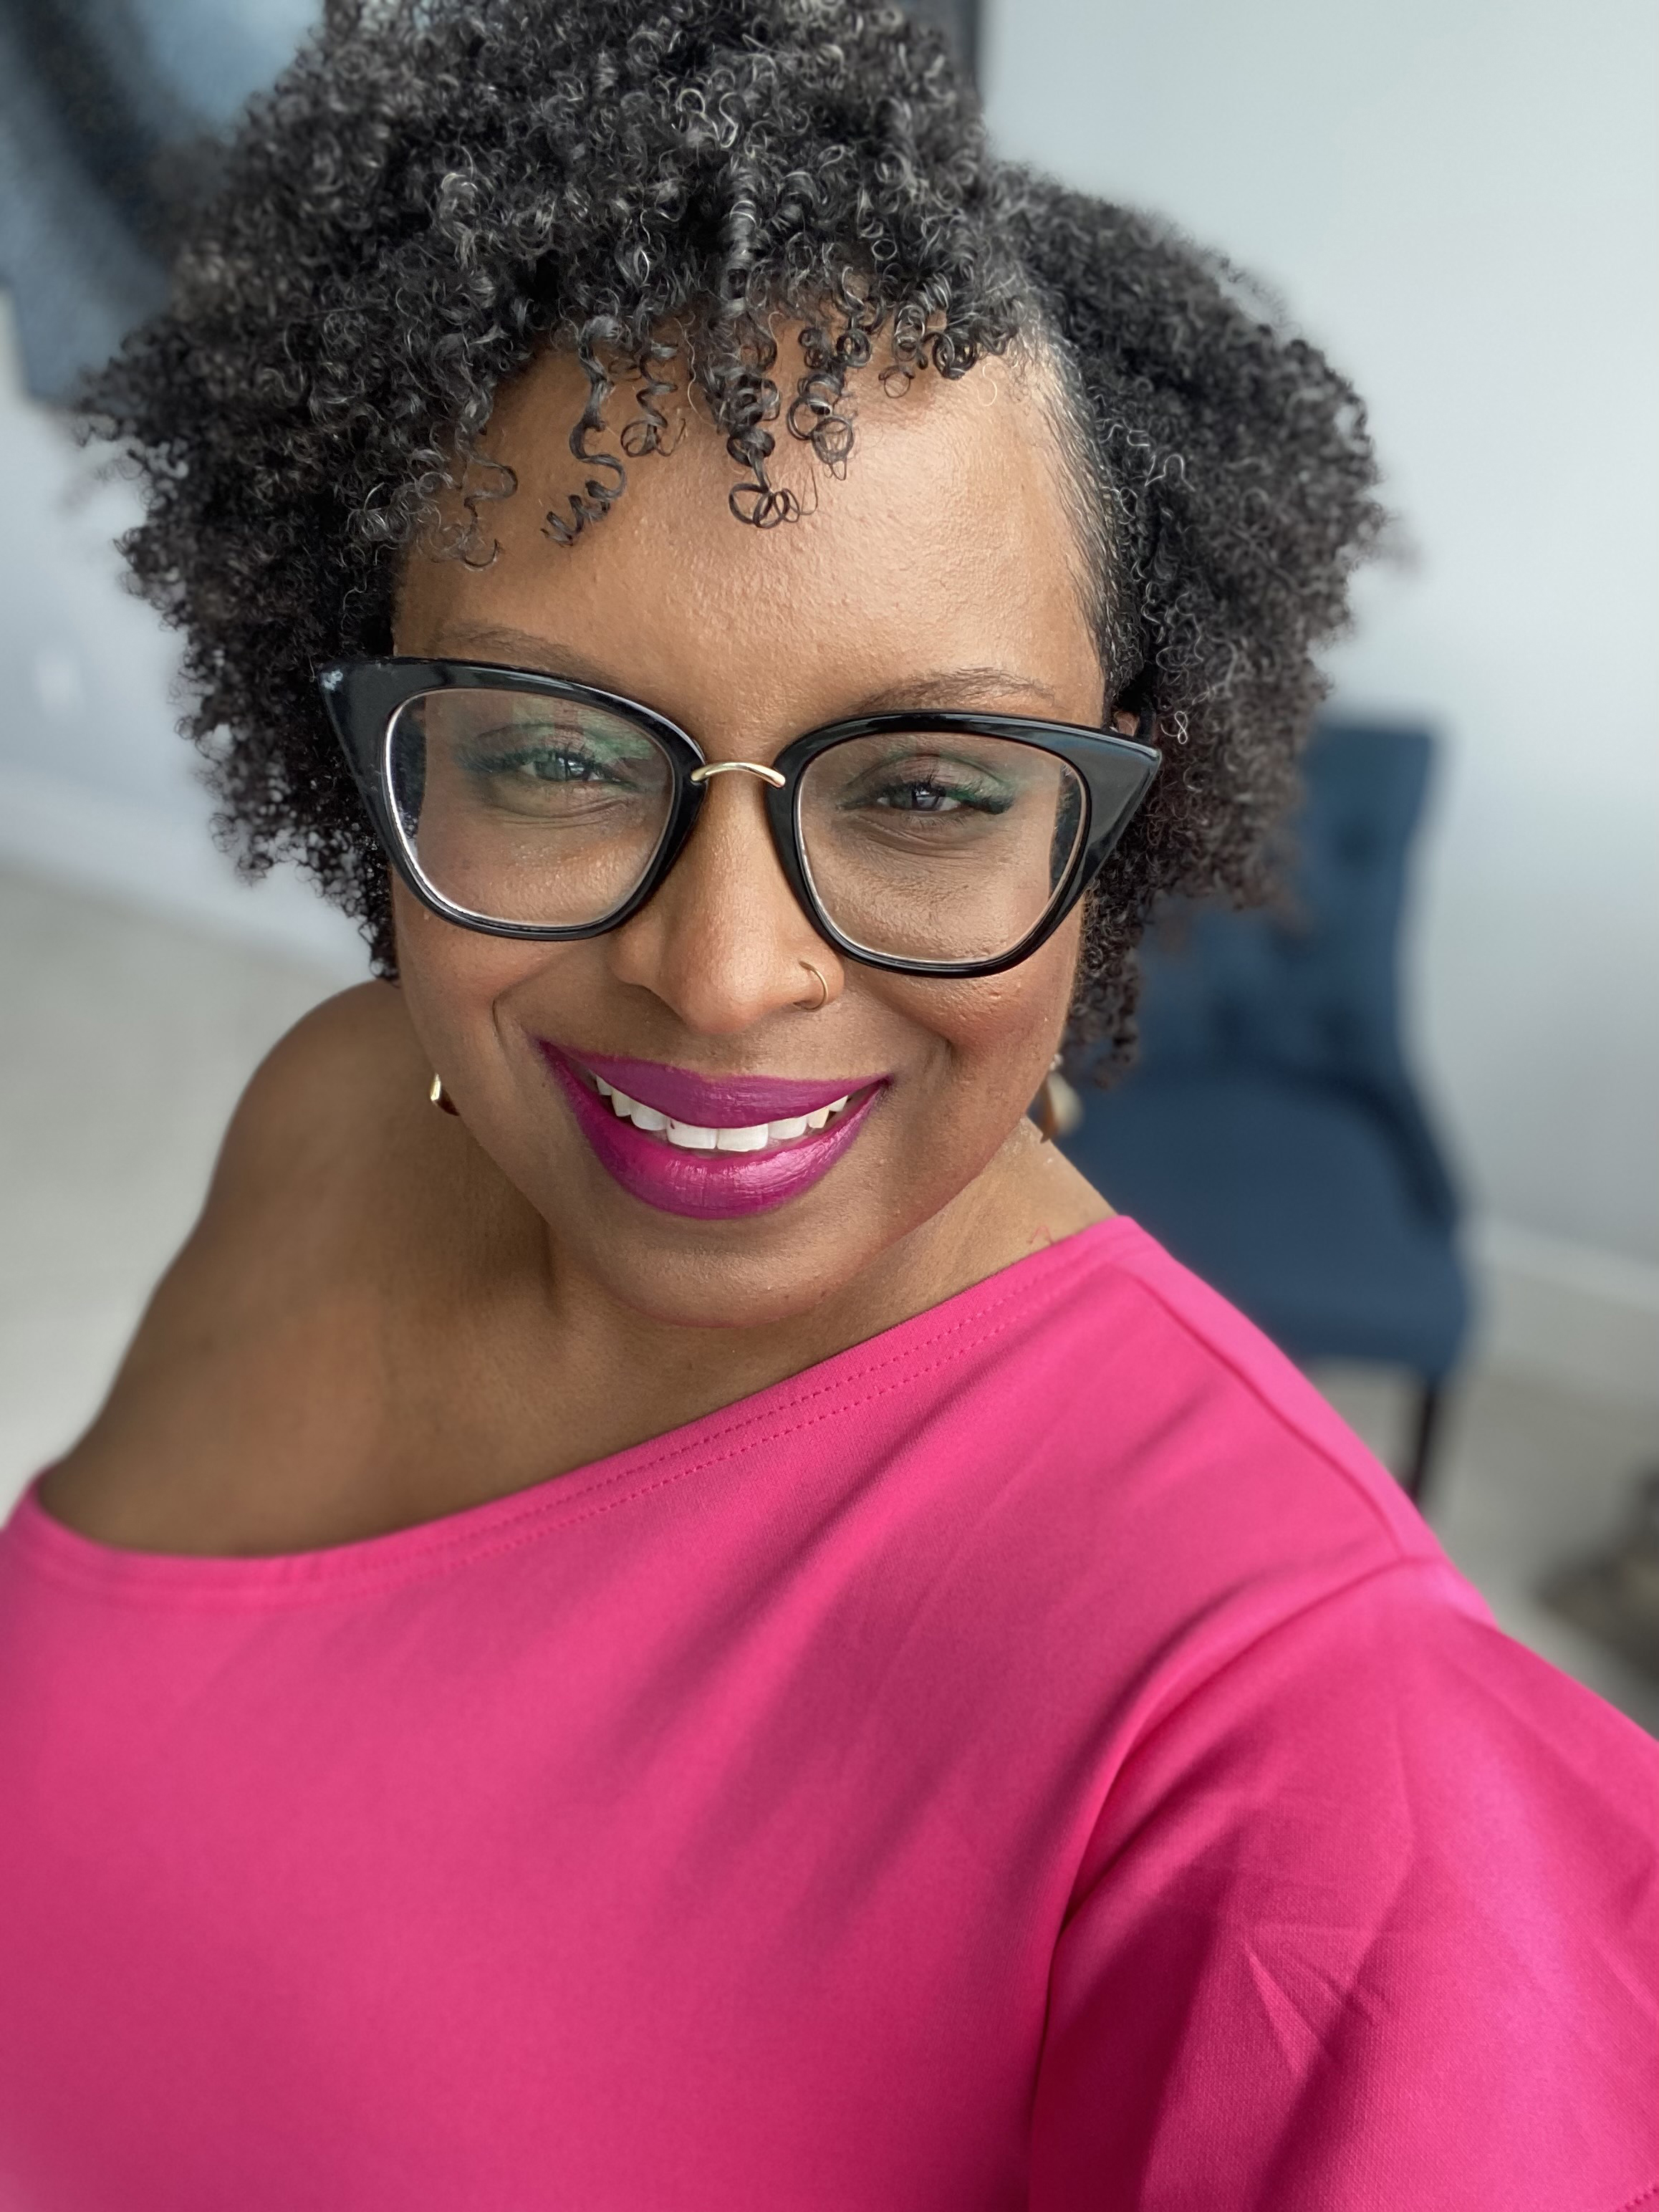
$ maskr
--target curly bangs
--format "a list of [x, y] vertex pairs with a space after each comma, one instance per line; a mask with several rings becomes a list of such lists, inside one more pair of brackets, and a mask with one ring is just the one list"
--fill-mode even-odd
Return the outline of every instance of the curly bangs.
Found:
[[[290, 857], [365, 928], [379, 973], [393, 972], [387, 869], [324, 719], [312, 672], [337, 654], [389, 652], [394, 588], [409, 547], [475, 562], [490, 558], [489, 504], [514, 488], [476, 448], [500, 386], [545, 347], [568, 349], [587, 372], [590, 401], [570, 435], [585, 485], [544, 527], [568, 541], [624, 496], [629, 463], [659, 448], [669, 392], [695, 384], [728, 441], [732, 515], [750, 527], [797, 523], [797, 501], [769, 470], [779, 434], [804, 442], [830, 471], [857, 465], [845, 379], [872, 362], [889, 386], [1025, 347], [1053, 362], [1072, 511], [1093, 517], [1106, 698], [1155, 712], [1167, 770], [1089, 901], [1076, 1012], [1084, 1034], [1127, 1039], [1135, 939], [1160, 894], [1261, 894], [1271, 832], [1296, 792], [1296, 755], [1322, 691], [1311, 653], [1344, 624], [1348, 578], [1382, 526], [1363, 412], [1351, 386], [1231, 267], [1158, 223], [994, 160], [976, 103], [939, 35], [891, 9], [837, 0], [329, 0], [320, 29], [242, 124], [179, 262], [169, 308], [137, 332], [89, 389], [88, 420], [138, 464], [147, 516], [123, 543], [137, 586], [184, 635], [190, 733], [206, 753], [223, 837], [250, 873]], [[605, 438], [606, 402], [627, 385], [624, 428]]]

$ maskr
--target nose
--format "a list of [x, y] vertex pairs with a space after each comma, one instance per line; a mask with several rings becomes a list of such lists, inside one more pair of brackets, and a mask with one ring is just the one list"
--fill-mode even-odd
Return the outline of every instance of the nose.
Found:
[[698, 823], [667, 878], [641, 910], [605, 939], [611, 972], [619, 982], [650, 990], [690, 1030], [707, 1036], [736, 1035], [773, 1015], [800, 1009], [816, 1011], [840, 998], [846, 978], [841, 961], [800, 908], [781, 868], [764, 811], [761, 781], [782, 783], [776, 771], [750, 762], [710, 763], [693, 775], [708, 788]]

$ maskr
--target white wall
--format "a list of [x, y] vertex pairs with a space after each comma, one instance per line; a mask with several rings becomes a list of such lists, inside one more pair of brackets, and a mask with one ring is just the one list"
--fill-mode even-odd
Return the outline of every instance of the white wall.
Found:
[[366, 970], [366, 953], [354, 929], [285, 871], [255, 888], [240, 881], [208, 835], [211, 805], [197, 776], [194, 753], [176, 734], [175, 643], [147, 608], [124, 590], [112, 539], [139, 511], [132, 486], [100, 477], [56, 416], [22, 395], [5, 295], [0, 293], [0, 856], [198, 920], [225, 933], [303, 952], [350, 977]]
[[1418, 927], [1409, 952], [1421, 1066], [1483, 1209], [1528, 1235], [1534, 1259], [1555, 1239], [1659, 1266], [1659, 13], [1648, 0], [988, 0], [986, 94], [1000, 148], [1085, 188], [1164, 211], [1270, 281], [1367, 395], [1394, 503], [1419, 549], [1415, 572], [1372, 577], [1358, 636], [1332, 657], [1343, 704], [1431, 716], [1448, 740], [1439, 791], [1419, 860]]

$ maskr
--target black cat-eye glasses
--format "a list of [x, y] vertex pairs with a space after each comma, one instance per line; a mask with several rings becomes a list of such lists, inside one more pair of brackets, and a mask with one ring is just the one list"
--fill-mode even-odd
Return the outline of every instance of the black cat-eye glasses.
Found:
[[537, 940], [589, 938], [620, 926], [650, 897], [683, 850], [714, 778], [746, 773], [760, 781], [776, 855], [795, 896], [822, 937], [853, 960], [902, 973], [969, 977], [996, 974], [1027, 958], [1052, 933], [1094, 878], [1146, 795], [1160, 762], [1144, 717], [1136, 738], [1079, 726], [978, 712], [895, 712], [836, 722], [793, 738], [770, 763], [709, 761], [690, 734], [644, 705], [554, 677], [470, 662], [399, 658], [343, 661], [319, 671], [324, 698], [380, 840], [409, 889], [435, 914], [467, 929]]

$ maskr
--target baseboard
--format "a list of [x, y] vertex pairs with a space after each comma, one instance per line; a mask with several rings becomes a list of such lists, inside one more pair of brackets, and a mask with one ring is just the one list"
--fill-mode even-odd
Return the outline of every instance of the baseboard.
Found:
[[1606, 1395], [1659, 1407], [1659, 1265], [1531, 1231], [1513, 1224], [1490, 1219], [1476, 1226], [1469, 1241], [1482, 1306], [1478, 1352], [1491, 1364], [1546, 1374], [1592, 1395]]
[[292, 871], [279, 868], [261, 883], [249, 884], [214, 845], [208, 827], [209, 801], [203, 793], [198, 818], [122, 795], [95, 793], [74, 782], [0, 761], [0, 860], [101, 896], [325, 969], [343, 982], [358, 980], [367, 970], [367, 952], [353, 925], [324, 902]]

